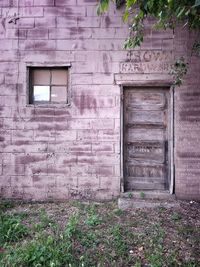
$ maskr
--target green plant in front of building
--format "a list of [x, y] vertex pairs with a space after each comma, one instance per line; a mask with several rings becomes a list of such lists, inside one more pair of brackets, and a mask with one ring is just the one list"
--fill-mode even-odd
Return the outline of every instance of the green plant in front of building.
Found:
[[[126, 7], [123, 17], [124, 21], [130, 24], [130, 28], [129, 36], [125, 42], [125, 48], [134, 48], [141, 45], [143, 41], [144, 29], [144, 22], [147, 17], [152, 17], [156, 19], [156, 22], [152, 26], [153, 29], [168, 29], [166, 28], [174, 29], [178, 23], [183, 22], [185, 27], [187, 25], [191, 29], [200, 29], [200, 14], [199, 10], [200, 6], [200, 0], [166, 0], [125, 0], [120, 3], [125, 3]], [[107, 11], [109, 4], [110, 0], [100, 0], [98, 8], [97, 13], [100, 14]], [[116, 0], [115, 2], [117, 3], [120, 1]], [[196, 45], [199, 43], [197, 41]]]
[[0, 246], [2, 246], [6, 243], [7, 244], [13, 242], [15, 242], [23, 238], [23, 237], [28, 235], [28, 229], [23, 223], [22, 225], [22, 220], [20, 216], [18, 215], [12, 215], [0, 213]]
[[[129, 35], [126, 39], [124, 45], [124, 49], [133, 49], [138, 46], [142, 46], [141, 45], [144, 39], [144, 25], [145, 21], [148, 17], [152, 17], [155, 19], [155, 23], [150, 27], [154, 30], [163, 29], [163, 30], [170, 29], [175, 29], [176, 26], [182, 23], [183, 27], [187, 27], [191, 30], [200, 30], [200, 0], [143, 0], [115, 0], [117, 7], [125, 3], [126, 7], [124, 12], [123, 17], [124, 22], [128, 23], [129, 27]], [[174, 85], [181, 85], [183, 76], [187, 73], [187, 63], [181, 58], [176, 60], [172, 69], [171, 73], [174, 78]], [[97, 11], [98, 15], [99, 14], [106, 12], [109, 6], [110, 0], [99, 0], [99, 5]], [[196, 52], [200, 56], [200, 36], [198, 39], [194, 42], [192, 50]]]
[[144, 192], [140, 192], [140, 196], [143, 200], [145, 197], [145, 193]]
[[188, 63], [186, 63], [184, 58], [182, 57], [176, 61], [172, 67], [170, 73], [173, 77], [174, 82], [174, 86], [180, 86], [182, 84], [182, 80], [184, 76], [185, 75], [186, 75], [188, 67]]
[[133, 193], [132, 192], [128, 192], [127, 196], [129, 197], [127, 198], [131, 198], [129, 199], [133, 198]]
[[[193, 220], [193, 212], [177, 209], [172, 210], [167, 208], [160, 211], [160, 209], [149, 209], [132, 213], [128, 212], [123, 212], [117, 208], [116, 202], [98, 205], [90, 204], [79, 204], [71, 202], [71, 204], [67, 203], [65, 208], [58, 209], [57, 205], [50, 209], [46, 204], [40, 206], [39, 212], [35, 212], [34, 204], [14, 209], [5, 209], [1, 214], [3, 219], [4, 229], [10, 229], [5, 231], [5, 234], [10, 231], [15, 238], [3, 238], [0, 245], [0, 266], [5, 267], [31, 267], [35, 266], [50, 267], [81, 267], [128, 266], [139, 267], [146, 265], [154, 267], [165, 266], [180, 266], [195, 267], [199, 266], [199, 261], [198, 248], [199, 242], [198, 238], [199, 230], [195, 220]], [[187, 260], [182, 255], [183, 252], [188, 254]], [[41, 224], [43, 227], [35, 227], [35, 224]], [[100, 224], [96, 218], [101, 218]], [[175, 236], [178, 239], [174, 242]], [[187, 224], [182, 224], [186, 220]], [[14, 223], [18, 220], [17, 224]]]
[[85, 223], [89, 226], [96, 226], [100, 224], [101, 224], [102, 220], [100, 216], [97, 213], [95, 205], [91, 205], [91, 208], [90, 206], [87, 213], [87, 217]]

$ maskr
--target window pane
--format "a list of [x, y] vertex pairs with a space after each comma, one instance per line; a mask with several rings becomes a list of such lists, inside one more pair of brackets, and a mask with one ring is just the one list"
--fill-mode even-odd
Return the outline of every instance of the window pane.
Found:
[[39, 69], [37, 70], [33, 70], [33, 85], [50, 85], [50, 70]]
[[63, 86], [52, 86], [51, 91], [51, 101], [54, 102], [65, 102], [66, 104], [67, 94], [67, 88]]
[[50, 101], [50, 86], [34, 86], [34, 91], [33, 93], [34, 101]]
[[58, 69], [56, 70], [52, 69], [52, 79], [51, 81], [52, 85], [67, 85], [67, 71], [62, 69]]

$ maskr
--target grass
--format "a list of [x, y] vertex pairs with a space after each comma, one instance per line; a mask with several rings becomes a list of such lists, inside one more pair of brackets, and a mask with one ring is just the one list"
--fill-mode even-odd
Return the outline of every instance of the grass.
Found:
[[7, 243], [16, 242], [28, 235], [28, 228], [24, 225], [22, 224], [21, 220], [21, 216], [17, 215], [14, 215], [0, 214], [0, 246], [2, 246]]
[[173, 219], [171, 220], [177, 221], [181, 220], [181, 215], [176, 212], [173, 212], [171, 218]]
[[105, 266], [114, 267], [140, 267], [144, 266], [157, 267], [173, 266], [194, 267], [200, 266], [200, 235], [199, 222], [200, 216], [199, 205], [192, 208], [186, 204], [179, 208], [161, 208], [137, 210], [130, 212], [126, 212], [118, 209], [115, 202], [100, 204], [87, 204], [82, 202], [73, 201], [65, 203], [21, 204], [16, 205], [0, 203], [0, 266], [3, 267], [76, 267], [101, 267]]

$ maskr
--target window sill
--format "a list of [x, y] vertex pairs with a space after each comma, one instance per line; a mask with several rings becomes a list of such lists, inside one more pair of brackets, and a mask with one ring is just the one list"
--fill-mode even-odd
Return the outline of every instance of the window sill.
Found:
[[71, 105], [71, 103], [66, 103], [60, 104], [62, 103], [58, 104], [60, 103], [48, 103], [50, 104], [46, 103], [46, 104], [35, 103], [33, 104], [27, 104], [26, 107], [28, 107], [32, 108], [30, 107], [34, 108], [32, 107], [37, 108], [69, 108]]

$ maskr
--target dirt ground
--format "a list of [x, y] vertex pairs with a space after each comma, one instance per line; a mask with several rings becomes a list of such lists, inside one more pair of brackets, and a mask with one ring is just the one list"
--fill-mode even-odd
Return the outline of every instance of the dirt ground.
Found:
[[[28, 229], [28, 232], [23, 236], [14, 240], [1, 241], [0, 262], [0, 266], [22, 266], [69, 266], [76, 267], [80, 266], [91, 267], [111, 266], [122, 267], [131, 266], [135, 267], [146, 266], [158, 267], [169, 266], [200, 267], [200, 203], [192, 201], [188, 202], [181, 201], [178, 206], [168, 208], [162, 205], [155, 208], [147, 208], [124, 211], [119, 209], [116, 202], [102, 203], [71, 201], [66, 202], [36, 203], [17, 203], [5, 204], [5, 202], [1, 202], [0, 207], [2, 216], [11, 216], [8, 218], [20, 218], [20, 223]], [[63, 232], [68, 233], [68, 242], [70, 239], [70, 251], [66, 250], [70, 257], [64, 261], [55, 258], [55, 255], [50, 258], [43, 254], [43, 263], [41, 263], [35, 250], [27, 251], [27, 244], [33, 246], [34, 242], [47, 248], [49, 245], [38, 239], [38, 235], [47, 237], [51, 236], [60, 246], [62, 239], [61, 237]], [[35, 254], [35, 261], [26, 261], [29, 255]], [[55, 232], [55, 225], [59, 231]], [[56, 265], [50, 265], [53, 261]], [[21, 250], [15, 249], [20, 246]], [[13, 248], [16, 252], [13, 255]], [[13, 261], [13, 265], [8, 260]]]

